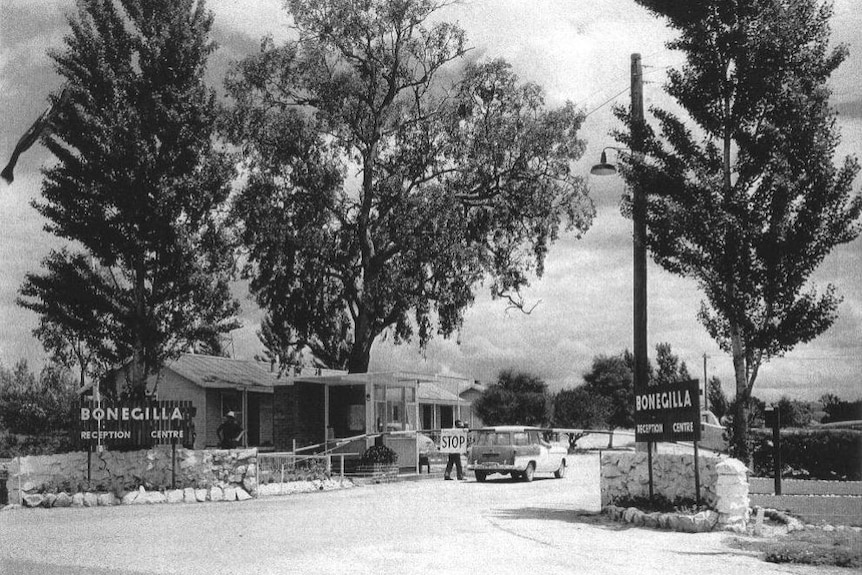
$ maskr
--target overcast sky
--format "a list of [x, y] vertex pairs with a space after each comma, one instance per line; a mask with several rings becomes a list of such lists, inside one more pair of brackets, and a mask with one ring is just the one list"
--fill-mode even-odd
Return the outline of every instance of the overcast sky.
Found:
[[[402, 370], [459, 375], [488, 382], [503, 368], [527, 370], [544, 378], [553, 389], [579, 385], [595, 354], [614, 354], [631, 347], [631, 222], [621, 216], [617, 205], [624, 186], [618, 177], [588, 177], [589, 166], [597, 160], [602, 147], [614, 143], [608, 133], [619, 126], [610, 111], [613, 103], [628, 104], [630, 53], [642, 53], [645, 79], [645, 105], [671, 106], [662, 90], [667, 67], [681, 64], [682, 56], [663, 47], [673, 34], [631, 0], [465, 0], [440, 15], [465, 27], [477, 58], [506, 57], [520, 77], [543, 85], [550, 106], [571, 100], [589, 114], [580, 135], [589, 145], [577, 168], [587, 179], [599, 214], [583, 239], [564, 236], [550, 249], [544, 278], [534, 280], [524, 296], [538, 305], [530, 316], [506, 310], [505, 303], [491, 300], [482, 286], [457, 341], [434, 340], [423, 355], [416, 345], [395, 346], [379, 340], [372, 349], [371, 371]], [[782, 396], [814, 400], [827, 391], [851, 400], [862, 396], [862, 240], [838, 248], [815, 274], [814, 285], [834, 284], [844, 299], [835, 325], [821, 337], [766, 365], [761, 371], [753, 393], [770, 402]], [[5, 164], [18, 138], [46, 105], [46, 96], [60, 85], [45, 50], [61, 47], [67, 26], [64, 15], [74, 10], [74, 0], [2, 0], [0, 7], [0, 101], [4, 119], [0, 127], [0, 163]], [[40, 260], [62, 242], [42, 231], [43, 222], [29, 203], [40, 191], [40, 169], [51, 158], [38, 144], [19, 160], [13, 185], [0, 184], [0, 360], [7, 366], [24, 357], [37, 368], [46, 358], [40, 344], [30, 335], [37, 317], [15, 305], [15, 297], [26, 272], [38, 270]], [[707, 355], [707, 374], [720, 376], [729, 395], [733, 388], [731, 358], [720, 351], [695, 318], [702, 298], [693, 282], [668, 274], [650, 263], [648, 271], [649, 343], [651, 355], [657, 342], [668, 342], [697, 378], [703, 376], [703, 354]], [[288, 22], [279, 0], [209, 0], [215, 14], [214, 37], [220, 48], [211, 58], [208, 79], [221, 96], [223, 74], [230, 63], [256, 50], [264, 33], [284, 39]], [[857, 0], [836, 0], [832, 39], [849, 44], [851, 56], [832, 78], [833, 104], [840, 114], [838, 124], [843, 136], [839, 155], [860, 155], [862, 143], [862, 15]], [[238, 284], [244, 327], [232, 334], [234, 356], [249, 359], [261, 350], [255, 333], [260, 314]]]

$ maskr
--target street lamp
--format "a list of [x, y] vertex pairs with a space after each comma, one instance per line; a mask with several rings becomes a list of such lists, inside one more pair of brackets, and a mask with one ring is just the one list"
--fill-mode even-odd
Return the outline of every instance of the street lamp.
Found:
[[616, 167], [612, 164], [608, 163], [607, 158], [606, 150], [611, 149], [619, 150], [619, 148], [611, 147], [610, 146], [604, 148], [601, 153], [600, 163], [593, 166], [589, 172], [593, 175], [602, 176], [615, 175], [617, 171]]

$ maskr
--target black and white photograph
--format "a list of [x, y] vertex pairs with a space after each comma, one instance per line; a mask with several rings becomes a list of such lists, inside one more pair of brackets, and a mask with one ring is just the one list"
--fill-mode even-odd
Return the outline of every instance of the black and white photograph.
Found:
[[551, 573], [589, 575], [745, 574], [848, 575], [862, 567], [862, 5], [853, 0], [0, 0], [0, 573], [31, 575], [412, 574]]

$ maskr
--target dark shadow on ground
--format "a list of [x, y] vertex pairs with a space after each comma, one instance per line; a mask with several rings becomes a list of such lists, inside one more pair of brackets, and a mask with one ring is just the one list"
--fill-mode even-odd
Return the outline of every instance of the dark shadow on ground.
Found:
[[[499, 483], [497, 484], [521, 483], [525, 483], [524, 479], [507, 476], [496, 474], [487, 477], [483, 483], [477, 480], [472, 482], [478, 485]], [[551, 475], [547, 476], [534, 476], [533, 482], [537, 482], [559, 480]], [[468, 479], [475, 479], [474, 475], [467, 475]]]
[[67, 565], [44, 563], [28, 560], [6, 559], [0, 559], [0, 573], [20, 575], [146, 575], [152, 571], [144, 571], [88, 566]]
[[625, 524], [613, 521], [606, 516], [596, 512], [572, 509], [556, 509], [540, 507], [525, 507], [513, 509], [493, 509], [487, 514], [491, 518], [507, 520], [529, 519], [534, 520], [557, 521], [573, 524], [585, 524], [612, 531], [621, 531], [633, 528], [632, 524]]

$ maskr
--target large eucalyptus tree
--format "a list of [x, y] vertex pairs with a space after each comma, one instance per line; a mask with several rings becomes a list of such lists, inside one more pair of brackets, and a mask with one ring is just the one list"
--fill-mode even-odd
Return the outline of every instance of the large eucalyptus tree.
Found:
[[239, 63], [226, 84], [235, 102], [227, 124], [232, 141], [243, 149], [246, 182], [234, 206], [248, 260], [246, 271], [254, 297], [268, 313], [265, 339], [286, 354], [309, 350], [318, 362], [356, 372], [367, 371], [373, 341], [388, 330], [397, 343], [416, 335], [423, 347], [436, 331], [447, 337], [458, 330], [478, 283], [487, 278], [492, 294], [522, 307], [520, 292], [531, 274], [542, 275], [547, 250], [564, 226], [584, 232], [594, 213], [582, 180], [571, 173], [570, 163], [581, 155], [584, 145], [576, 136], [584, 116], [570, 104], [546, 111], [541, 87], [520, 82], [504, 61], [468, 62], [465, 34], [458, 26], [442, 21], [437, 0], [291, 0], [286, 3], [293, 20], [295, 39], [279, 46], [265, 38], [260, 53]]

